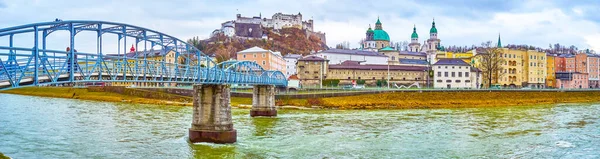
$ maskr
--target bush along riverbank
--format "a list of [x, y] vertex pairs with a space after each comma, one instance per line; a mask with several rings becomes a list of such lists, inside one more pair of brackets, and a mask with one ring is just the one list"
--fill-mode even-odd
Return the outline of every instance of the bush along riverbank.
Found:
[[[276, 99], [276, 105], [286, 108], [290, 106], [331, 109], [416, 109], [439, 108], [466, 108], [489, 107], [508, 106], [535, 105], [565, 103], [600, 102], [600, 91], [566, 92], [536, 92], [528, 91], [496, 92], [486, 92], [480, 91], [474, 92], [464, 91], [462, 92], [395, 92], [336, 97], [297, 99], [286, 98]], [[79, 88], [53, 87], [27, 87], [23, 88], [3, 91], [3, 93], [50, 97], [79, 99], [112, 102], [123, 102], [145, 104], [188, 106], [193, 106], [193, 98], [191, 97], [161, 92], [120, 87], [101, 87]], [[250, 108], [252, 103], [252, 98], [238, 97], [231, 97], [231, 106], [241, 108]]]

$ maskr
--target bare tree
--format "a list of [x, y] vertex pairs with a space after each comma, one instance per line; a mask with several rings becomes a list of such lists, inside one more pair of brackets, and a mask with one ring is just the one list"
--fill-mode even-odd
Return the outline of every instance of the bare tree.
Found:
[[202, 51], [203, 49], [204, 51], [204, 49], [199, 39], [199, 37], [195, 36], [197, 37], [192, 37], [192, 38], [187, 40], [187, 43], [191, 45], [192, 45], [198, 49]]
[[403, 43], [402, 41], [400, 45], [401, 47], [404, 51], [408, 51], [408, 47], [409, 43], [408, 41], [403, 41]]
[[346, 41], [343, 42], [338, 44], [336, 44], [336, 49], [350, 49], [350, 42]]
[[503, 50], [493, 45], [491, 41], [482, 43], [482, 47], [478, 51], [478, 56], [480, 56], [480, 64], [481, 62], [480, 68], [482, 72], [483, 81], [487, 81], [488, 88], [490, 88], [493, 82], [497, 83], [499, 79], [504, 75], [503, 68], [501, 64], [506, 61], [502, 58]]
[[361, 39], [360, 41], [359, 39], [359, 43], [358, 41], [359, 46], [365, 47], [362, 45], [364, 45], [365, 39]]

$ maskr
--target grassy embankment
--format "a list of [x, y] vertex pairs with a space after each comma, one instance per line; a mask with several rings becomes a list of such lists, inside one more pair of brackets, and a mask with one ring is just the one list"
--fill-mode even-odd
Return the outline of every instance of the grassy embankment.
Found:
[[307, 101], [326, 108], [347, 109], [411, 109], [434, 108], [465, 108], [488, 107], [508, 106], [531, 105], [565, 103], [600, 102], [600, 92], [593, 92], [425, 92], [421, 93], [417, 92], [405, 92], [387, 93], [340, 97], [336, 97], [316, 99], [310, 99]]
[[[532, 105], [564, 103], [596, 102], [600, 101], [600, 92], [421, 92], [397, 92], [393, 93], [386, 93], [339, 97], [300, 99], [278, 99], [275, 103], [279, 106], [318, 106], [328, 109], [413, 109], [436, 108], [463, 108], [486, 107], [509, 106]], [[68, 98], [90, 100], [114, 102], [125, 102], [147, 104], [178, 105], [182, 105], [191, 106], [192, 97], [182, 97], [190, 100], [184, 102], [178, 101], [169, 101], [157, 99], [152, 99], [107, 92], [97, 92], [89, 91], [84, 88], [54, 88], [42, 87], [40, 88], [30, 87], [5, 91], [2, 93], [7, 93], [49, 97]], [[232, 106], [239, 107], [245, 105], [251, 105], [252, 98], [231, 97], [231, 102]]]
[[[77, 88], [55, 87], [27, 87], [23, 88], [15, 89], [3, 91], [0, 93], [18, 94], [23, 95], [40, 96], [44, 97], [65, 98], [100, 101], [113, 102], [122, 102], [144, 104], [153, 104], [176, 105], [188, 105], [187, 103], [170, 101], [155, 99], [143, 98], [134, 96], [130, 96], [116, 93], [108, 92], [97, 92], [89, 91], [85, 88]], [[191, 105], [191, 103], [188, 104]]]
[[[26, 87], [24, 88], [14, 89], [2, 91], [0, 93], [4, 93], [24, 95], [47, 97], [60, 98], [66, 98], [88, 100], [100, 101], [113, 102], [122, 102], [142, 104], [174, 105], [179, 106], [192, 106], [193, 98], [189, 97], [182, 96], [178, 96], [179, 97], [188, 100], [172, 101], [166, 100], [163, 98], [159, 99], [147, 98], [137, 96], [133, 96], [116, 93], [108, 92], [102, 92], [90, 91], [85, 88], [78, 88], [56, 87]], [[246, 105], [252, 104], [251, 98], [241, 98], [233, 97], [231, 101], [233, 106]], [[177, 96], [172, 94], [168, 96]]]
[[0, 159], [10, 159], [10, 158], [6, 156], [2, 153], [0, 153]]

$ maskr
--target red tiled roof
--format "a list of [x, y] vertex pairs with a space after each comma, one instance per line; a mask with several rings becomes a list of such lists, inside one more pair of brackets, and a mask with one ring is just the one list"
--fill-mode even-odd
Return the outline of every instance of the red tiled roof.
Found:
[[299, 80], [298, 76], [296, 75], [292, 75], [287, 79], [290, 80]]

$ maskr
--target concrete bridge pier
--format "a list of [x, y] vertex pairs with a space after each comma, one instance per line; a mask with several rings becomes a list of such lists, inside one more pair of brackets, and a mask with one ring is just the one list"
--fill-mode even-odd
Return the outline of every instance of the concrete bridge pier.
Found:
[[275, 106], [275, 86], [273, 85], [254, 85], [253, 91], [252, 108], [250, 112], [250, 117], [263, 116], [270, 117], [277, 116], [277, 110]]
[[210, 84], [199, 84], [193, 86], [194, 92], [193, 115], [193, 119], [191, 127], [189, 130], [189, 138], [191, 142], [231, 143], [236, 143], [237, 133], [233, 127], [230, 102], [230, 85]]

